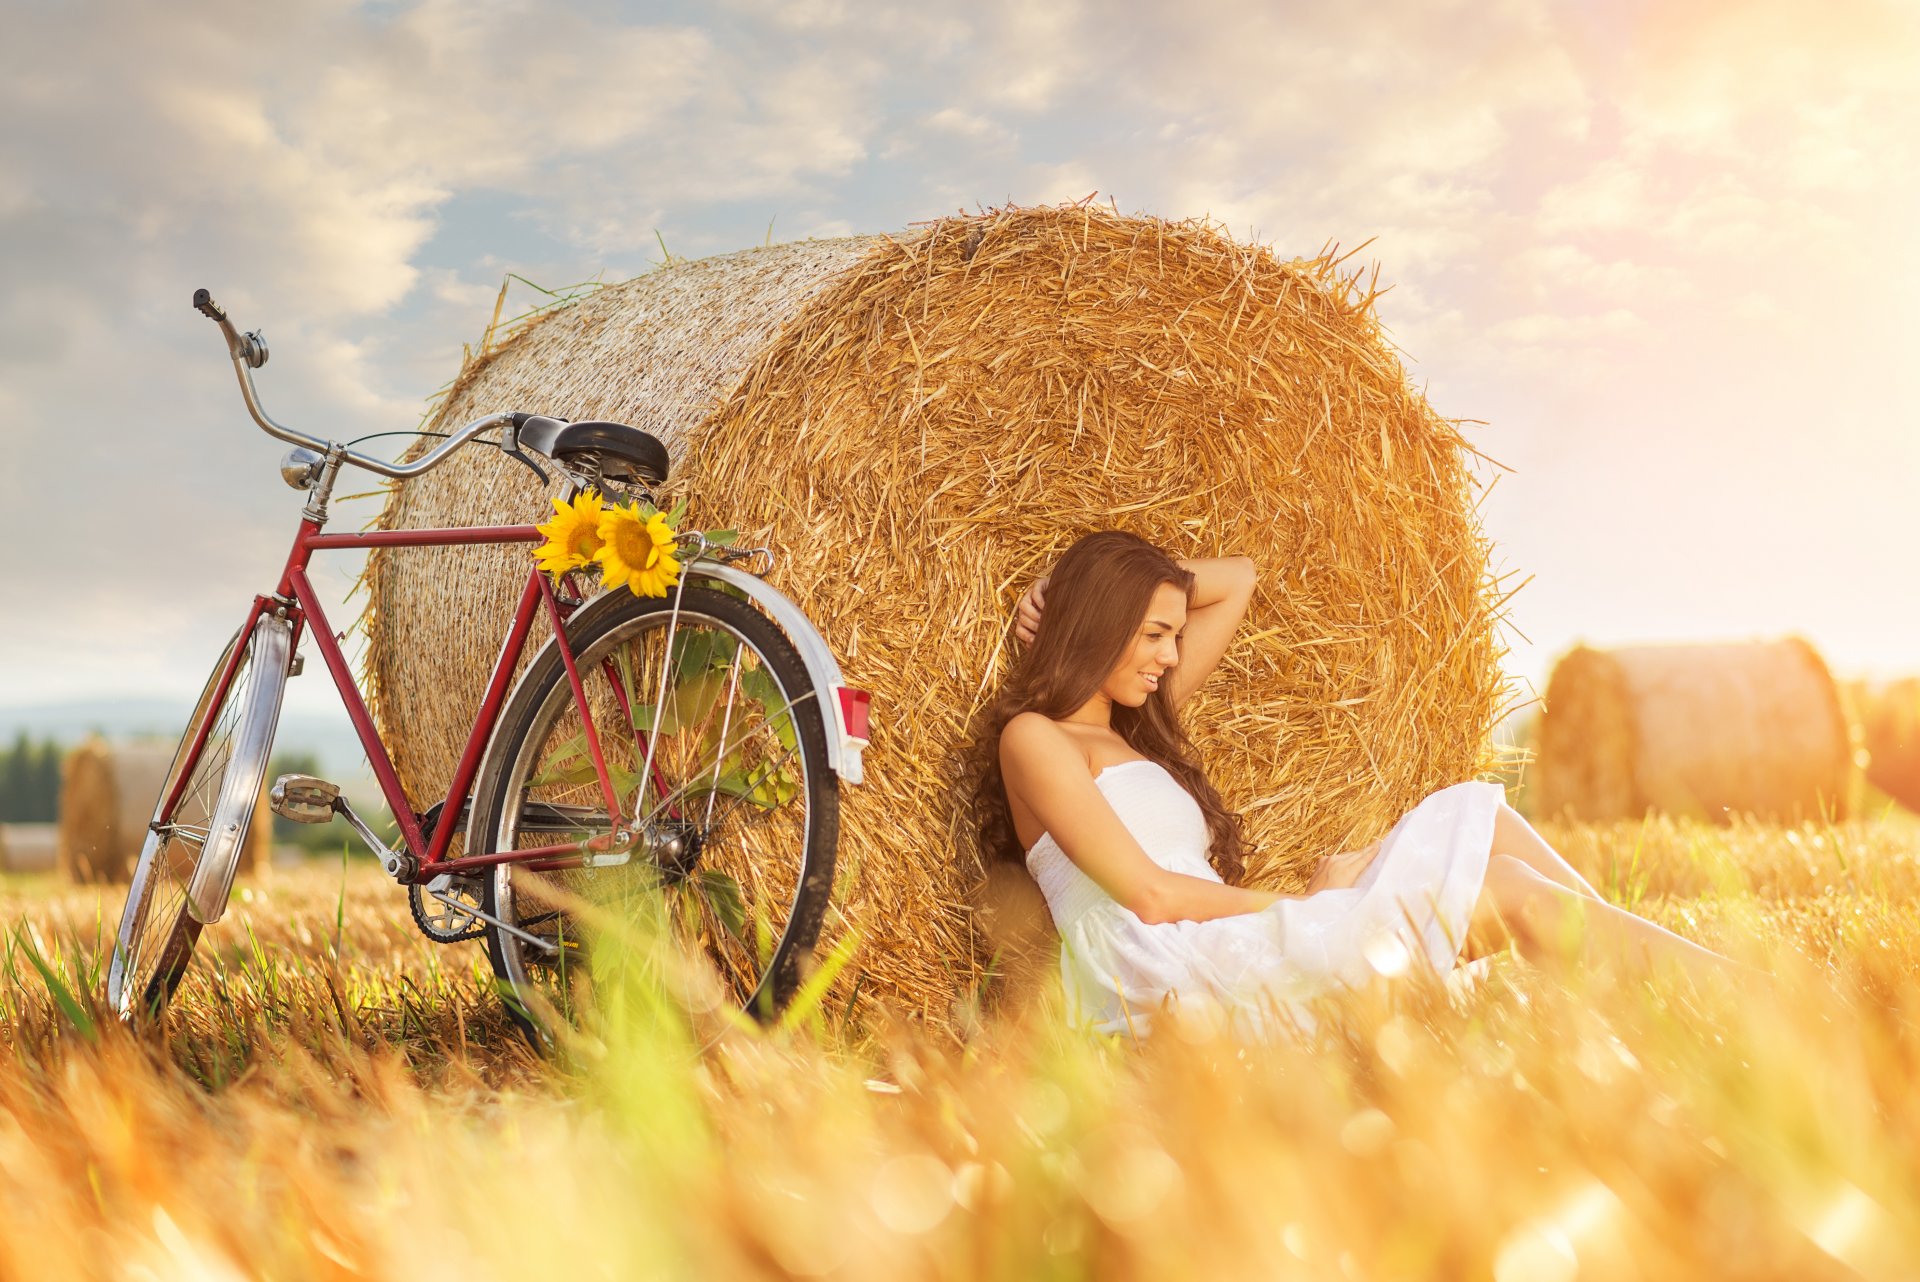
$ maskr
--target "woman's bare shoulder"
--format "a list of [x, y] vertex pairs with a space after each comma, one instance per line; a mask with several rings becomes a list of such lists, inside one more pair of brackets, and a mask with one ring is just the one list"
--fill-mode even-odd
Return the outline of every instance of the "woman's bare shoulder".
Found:
[[1003, 763], [1010, 757], [1023, 758], [1037, 751], [1043, 752], [1071, 742], [1068, 732], [1057, 723], [1040, 712], [1030, 710], [1021, 712], [1010, 718], [1001, 730], [999, 748]]
[[1051, 769], [1076, 762], [1086, 768], [1086, 753], [1073, 735], [1058, 723], [1036, 711], [1024, 711], [1011, 718], [1002, 729], [999, 750], [1003, 771], [1010, 766], [1021, 772]]

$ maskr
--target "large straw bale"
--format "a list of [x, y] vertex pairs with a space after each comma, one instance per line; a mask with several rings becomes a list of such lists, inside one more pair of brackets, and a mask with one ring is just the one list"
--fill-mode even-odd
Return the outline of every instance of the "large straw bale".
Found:
[[1920, 678], [1907, 677], [1863, 690], [1860, 713], [1863, 742], [1867, 755], [1866, 779], [1878, 789], [1910, 810], [1920, 811]]
[[[62, 874], [77, 882], [126, 882], [130, 879], [175, 752], [175, 746], [144, 743], [113, 743], [93, 735], [69, 752], [63, 766], [57, 863]], [[262, 873], [270, 866], [270, 814], [266, 809], [262, 792], [239, 863], [243, 872]]]
[[1815, 649], [1799, 637], [1770, 642], [1629, 647], [1607, 651], [1578, 646], [1556, 665], [1547, 690], [1534, 775], [1538, 814], [1599, 822], [1640, 817], [1649, 811], [1724, 821], [1741, 815], [1798, 820], [1847, 814], [1853, 749], [1835, 682]]
[[0, 823], [0, 870], [8, 872], [43, 872], [55, 868], [58, 848], [58, 826], [50, 823]]
[[[1492, 625], [1496, 613], [1461, 435], [1414, 391], [1373, 316], [1373, 294], [1329, 255], [1288, 263], [1200, 222], [1174, 223], [1082, 207], [996, 210], [845, 247], [799, 291], [774, 278], [774, 308], [734, 284], [759, 253], [664, 269], [547, 319], [461, 381], [441, 421], [506, 407], [604, 415], [667, 431], [676, 470], [670, 494], [691, 494], [695, 524], [736, 526], [780, 552], [774, 580], [818, 622], [851, 681], [876, 693], [866, 786], [844, 789], [839, 904], [862, 939], [858, 991], [941, 1021], [981, 976], [971, 829], [958, 803], [972, 722], [1012, 660], [1011, 605], [1073, 539], [1095, 527], [1128, 527], [1180, 555], [1253, 554], [1262, 573], [1246, 626], [1218, 672], [1190, 706], [1188, 721], [1217, 785], [1245, 814], [1257, 881], [1298, 882], [1312, 856], [1373, 839], [1422, 794], [1482, 769], [1502, 687]], [[438, 799], [527, 562], [517, 551], [442, 580], [390, 553], [370, 567], [371, 665], [385, 732], [397, 739], [403, 775], [416, 799]], [[393, 525], [536, 517], [540, 497], [499, 459], [476, 451], [459, 472], [400, 488], [384, 519]], [[651, 405], [637, 377], [659, 359], [708, 371], [714, 403]], [[705, 305], [663, 316], [655, 300], [684, 285], [712, 291]], [[825, 246], [787, 248], [815, 265]], [[759, 350], [731, 338], [757, 325]]]

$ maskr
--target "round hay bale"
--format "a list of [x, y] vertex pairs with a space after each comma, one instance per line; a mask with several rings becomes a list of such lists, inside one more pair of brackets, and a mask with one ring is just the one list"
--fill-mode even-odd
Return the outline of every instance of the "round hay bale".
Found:
[[1800, 638], [1769, 642], [1633, 647], [1611, 650], [1577, 647], [1556, 665], [1546, 693], [1533, 781], [1540, 815], [1597, 822], [1639, 818], [1650, 811], [1724, 821], [1740, 815], [1796, 821], [1827, 816], [1842, 818], [1848, 813], [1853, 748], [1837, 688], [1816, 650]]
[[56, 865], [58, 842], [58, 826], [51, 823], [0, 823], [0, 870], [17, 873], [37, 873], [52, 870]]
[[[129, 881], [176, 750], [175, 745], [115, 744], [92, 735], [68, 753], [63, 766], [57, 859], [58, 869], [71, 880], [84, 883], [123, 883]], [[270, 817], [261, 794], [240, 860], [241, 872], [263, 873], [270, 864]]]
[[1861, 718], [1863, 745], [1867, 754], [1866, 781], [1906, 808], [1920, 813], [1920, 678], [1907, 677], [1863, 691]]
[[[663, 268], [549, 317], [462, 375], [438, 418], [453, 423], [501, 407], [620, 419], [661, 433], [675, 456], [671, 497], [690, 496], [693, 525], [735, 527], [780, 553], [774, 579], [821, 627], [851, 682], [875, 692], [866, 785], [844, 789], [838, 906], [859, 937], [858, 992], [943, 1022], [977, 986], [986, 952], [971, 906], [981, 878], [962, 799], [971, 725], [1014, 654], [1010, 611], [1019, 594], [1076, 537], [1096, 527], [1129, 527], [1181, 556], [1250, 552], [1263, 572], [1245, 629], [1187, 718], [1217, 786], [1244, 813], [1257, 881], [1297, 880], [1313, 856], [1374, 838], [1425, 792], [1480, 770], [1503, 685], [1492, 628], [1496, 613], [1461, 435], [1413, 390], [1372, 314], [1373, 295], [1329, 256], [1287, 263], [1201, 222], [1172, 223], [1084, 207], [1000, 210], [871, 241], [796, 245]], [[370, 666], [383, 725], [416, 801], [440, 797], [526, 569], [524, 549], [475, 554], [457, 568], [403, 551], [382, 552], [369, 567]], [[517, 466], [479, 450], [394, 493], [387, 526], [537, 520], [545, 499]]]

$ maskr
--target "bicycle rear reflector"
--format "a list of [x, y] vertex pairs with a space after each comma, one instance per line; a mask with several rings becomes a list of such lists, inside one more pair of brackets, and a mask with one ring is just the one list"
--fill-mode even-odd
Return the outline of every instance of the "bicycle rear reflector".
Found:
[[840, 705], [842, 723], [848, 736], [866, 744], [869, 736], [869, 709], [871, 696], [869, 692], [849, 687], [837, 687], [836, 691]]

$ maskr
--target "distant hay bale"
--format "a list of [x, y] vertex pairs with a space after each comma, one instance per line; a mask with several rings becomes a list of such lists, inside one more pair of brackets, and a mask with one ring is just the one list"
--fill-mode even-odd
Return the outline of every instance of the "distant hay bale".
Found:
[[57, 852], [57, 825], [48, 823], [0, 823], [0, 872], [45, 872], [55, 867]]
[[[1462, 437], [1412, 387], [1372, 314], [1373, 295], [1330, 256], [1288, 263], [1213, 228], [1073, 207], [994, 211], [890, 237], [784, 246], [664, 268], [553, 314], [462, 374], [433, 426], [504, 408], [623, 420], [663, 435], [675, 460], [671, 496], [692, 496], [692, 524], [733, 526], [780, 553], [774, 580], [820, 625], [850, 681], [876, 694], [866, 785], [843, 789], [840, 908], [860, 935], [859, 992], [943, 1022], [979, 979], [987, 948], [971, 905], [979, 885], [971, 830], [958, 802], [970, 725], [1015, 656], [1010, 613], [1019, 593], [1078, 536], [1100, 526], [1133, 529], [1177, 555], [1253, 554], [1262, 578], [1240, 638], [1187, 716], [1212, 778], [1246, 817], [1256, 879], [1297, 882], [1312, 856], [1377, 838], [1419, 796], [1482, 769], [1503, 686], [1492, 627], [1496, 613]], [[369, 565], [370, 668], [381, 724], [416, 803], [440, 799], [526, 568], [524, 548], [464, 554], [383, 551]], [[382, 520], [387, 527], [539, 520], [545, 499], [523, 468], [478, 449], [396, 491]]]
[[[84, 883], [123, 883], [130, 880], [175, 753], [175, 747], [138, 743], [111, 743], [93, 735], [69, 752], [64, 762], [56, 865], [71, 880]], [[242, 872], [264, 872], [270, 863], [270, 814], [258, 803], [241, 858]], [[205, 815], [195, 815], [195, 821], [205, 823]]]
[[1908, 677], [1862, 691], [1860, 715], [1863, 743], [1867, 754], [1866, 781], [1908, 809], [1920, 812], [1920, 678]]
[[1803, 639], [1770, 642], [1632, 647], [1606, 651], [1578, 647], [1557, 663], [1548, 687], [1533, 775], [1539, 815], [1600, 822], [1640, 817], [1649, 811], [1720, 820], [1742, 815], [1791, 820], [1846, 816], [1853, 764], [1849, 731], [1835, 684], [1817, 652]]

